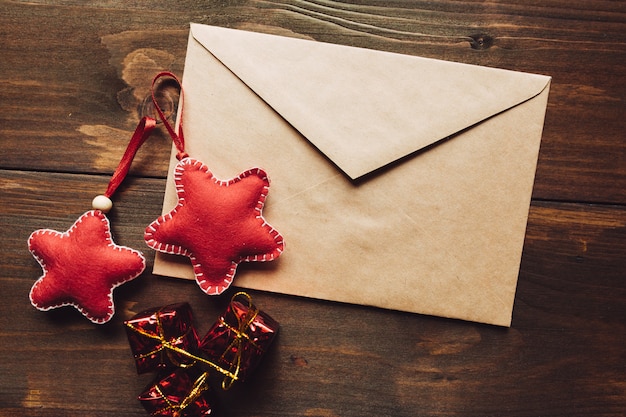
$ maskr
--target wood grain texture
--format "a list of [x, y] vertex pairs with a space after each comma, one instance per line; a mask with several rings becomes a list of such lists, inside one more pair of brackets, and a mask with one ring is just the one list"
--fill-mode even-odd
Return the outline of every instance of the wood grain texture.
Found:
[[[222, 399], [230, 415], [363, 416], [375, 408], [378, 415], [399, 416], [428, 415], [538, 415], [574, 415], [582, 409], [586, 415], [618, 415], [625, 405], [623, 340], [626, 322], [623, 254], [626, 214], [624, 207], [593, 207], [578, 204], [542, 203], [532, 207], [512, 329], [508, 329], [369, 308], [255, 292], [254, 299], [281, 322], [281, 336], [254, 379]], [[155, 277], [148, 273], [115, 291], [118, 314], [105, 326], [93, 326], [70, 308], [44, 314], [30, 307], [27, 294], [40, 269], [24, 245], [29, 232], [40, 227], [67, 228], [88, 203], [90, 196], [106, 185], [104, 178], [72, 174], [44, 174], [12, 171], [3, 173], [0, 182], [3, 198], [1, 237], [5, 247], [1, 284], [7, 301], [0, 319], [0, 352], [10, 360], [1, 362], [4, 415], [144, 415], [133, 396], [149, 382], [150, 376], [136, 376], [121, 321], [144, 308], [188, 299], [194, 308], [201, 333], [206, 330], [223, 306], [223, 301], [208, 300], [191, 282]], [[163, 183], [158, 179], [131, 179], [118, 196], [112, 218], [117, 242], [142, 249], [141, 230], [160, 210]]]
[[[348, 1], [250, 0], [214, 2], [191, 0], [172, 3], [151, 1], [0, 1], [0, 40], [2, 44], [0, 104], [0, 240], [4, 252], [0, 263], [0, 286], [6, 301], [0, 306], [0, 416], [147, 416], [135, 397], [153, 377], [136, 375], [121, 321], [146, 308], [178, 301], [190, 301], [202, 334], [224, 307], [225, 299], [207, 299], [192, 283], [145, 274], [115, 291], [117, 314], [109, 324], [95, 327], [71, 308], [42, 313], [30, 306], [27, 293], [42, 270], [25, 247], [29, 233], [41, 227], [66, 230], [104, 189], [135, 126], [153, 73], [164, 68], [182, 74], [189, 21], [551, 75], [553, 79], [511, 329], [253, 291], [254, 300], [281, 323], [281, 334], [253, 379], [221, 396], [225, 416], [560, 416], [621, 416], [626, 408], [626, 198], [625, 128], [626, 2], [618, 1], [426, 1]], [[110, 217], [116, 242], [143, 250], [151, 263], [154, 255], [142, 241], [144, 227], [160, 214], [170, 149], [169, 138], [157, 134], [141, 149], [129, 177], [115, 197], [115, 207]]]
[[[174, 9], [148, 1], [132, 6], [112, 1], [89, 6], [77, 1], [51, 5], [44, 1], [32, 3], [6, 2], [2, 38], [9, 49], [1, 64], [7, 86], [0, 97], [6, 109], [0, 122], [8, 128], [2, 142], [9, 156], [3, 161], [3, 167], [86, 172], [110, 172], [116, 159], [106, 156], [123, 146], [125, 134], [131, 131], [137, 118], [136, 108], [147, 92], [147, 81], [156, 69], [182, 70], [189, 21], [228, 26], [351, 45], [551, 75], [553, 81], [535, 192], [535, 198], [575, 201], [618, 203], [624, 200], [626, 173], [623, 133], [626, 127], [623, 113], [626, 88], [622, 80], [626, 58], [625, 11], [624, 2], [584, 2], [575, 8], [561, 1], [521, 5], [515, 3], [449, 2], [418, 1], [391, 3], [366, 2], [351, 4], [329, 1], [258, 1], [225, 3], [221, 6], [189, 1]], [[158, 162], [143, 167], [146, 175], [164, 175], [163, 141], [151, 147]], [[49, 156], [43, 162], [39, 156], [42, 152]]]

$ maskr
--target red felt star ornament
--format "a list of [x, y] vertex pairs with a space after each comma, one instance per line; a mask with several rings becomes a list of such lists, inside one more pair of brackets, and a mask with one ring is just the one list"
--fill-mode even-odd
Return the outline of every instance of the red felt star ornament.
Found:
[[43, 268], [43, 274], [35, 283], [30, 292], [31, 303], [39, 310], [46, 310], [69, 305], [73, 306], [91, 321], [100, 324], [109, 321], [114, 314], [113, 293], [114, 288], [139, 276], [145, 268], [145, 260], [140, 252], [114, 243], [111, 236], [110, 223], [101, 210], [92, 210], [83, 214], [68, 231], [63, 233], [48, 229], [41, 229], [32, 233], [28, 241], [29, 250]]
[[271, 261], [278, 257], [284, 249], [283, 236], [267, 223], [263, 216], [262, 211], [269, 188], [269, 179], [263, 170], [256, 168], [244, 172], [236, 177], [226, 181], [217, 179], [207, 167], [199, 161], [185, 156], [176, 166], [174, 177], [178, 199], [178, 204], [173, 210], [157, 219], [146, 228], [145, 239], [149, 246], [161, 252], [187, 256], [192, 262], [196, 281], [204, 292], [210, 295], [220, 294], [232, 284], [237, 267], [241, 262], [256, 261]]

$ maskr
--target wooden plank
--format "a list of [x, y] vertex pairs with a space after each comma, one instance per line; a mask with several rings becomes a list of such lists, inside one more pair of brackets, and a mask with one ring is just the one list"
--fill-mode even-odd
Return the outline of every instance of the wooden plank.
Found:
[[[71, 172], [111, 172], [138, 119], [137, 109], [147, 94], [149, 81], [156, 70], [169, 69], [182, 73], [189, 21], [227, 26], [477, 64], [552, 75], [553, 81], [534, 196], [540, 199], [616, 203], [626, 202], [626, 174], [623, 109], [626, 86], [622, 81], [626, 58], [626, 35], [623, 2], [586, 2], [575, 8], [561, 1], [530, 5], [459, 2], [443, 4], [425, 1], [391, 3], [385, 6], [375, 3], [347, 4], [333, 2], [252, 1], [214, 7], [202, 2], [188, 2], [183, 10], [175, 10], [158, 2], [145, 2], [145, 8], [132, 7], [123, 2], [108, 2], [106, 6], [84, 5], [80, 2], [66, 2], [62, 5], [8, 2], [0, 19], [4, 49], [2, 69], [5, 86], [0, 92], [3, 157], [0, 168]], [[165, 176], [169, 148], [168, 139], [162, 136], [150, 141], [146, 153], [149, 157], [140, 156], [135, 171], [148, 176]]]
[[[255, 302], [281, 322], [281, 334], [254, 378], [222, 396], [222, 406], [232, 415], [363, 416], [373, 412], [385, 416], [446, 415], [572, 416], [582, 412], [588, 415], [618, 415], [625, 408], [623, 338], [626, 327], [624, 273], [626, 265], [626, 209], [622, 207], [551, 203], [543, 203], [532, 206], [512, 326], [508, 329], [371, 308], [254, 292]], [[106, 186], [107, 178], [102, 176], [2, 171], [0, 177], [3, 203], [0, 209], [0, 237], [4, 250], [1, 266], [0, 285], [6, 300], [0, 316], [0, 354], [11, 360], [0, 362], [1, 414], [10, 416], [113, 415], [146, 415], [134, 397], [152, 380], [150, 375], [136, 376], [121, 321], [142, 309], [179, 301], [190, 301], [202, 335], [223, 308], [226, 298], [208, 298], [191, 282], [153, 276], [148, 272], [114, 292], [118, 314], [105, 326], [92, 325], [71, 308], [42, 313], [31, 307], [26, 294], [41, 270], [26, 248], [26, 239], [34, 228], [48, 227], [64, 230], [87, 208], [92, 196]], [[120, 243], [143, 250], [151, 260], [153, 255], [142, 242], [143, 228], [159, 214], [164, 184], [163, 179], [130, 178], [117, 196], [111, 216], [115, 238]]]
[[[182, 300], [192, 303], [201, 334], [205, 332], [228, 300], [208, 298], [193, 283], [154, 276], [149, 271], [115, 291], [117, 314], [109, 324], [94, 327], [72, 308], [40, 313], [29, 304], [28, 291], [42, 271], [25, 246], [29, 233], [40, 227], [66, 230], [89, 207], [92, 196], [103, 192], [135, 125], [153, 73], [166, 68], [182, 74], [189, 21], [552, 75], [553, 80], [511, 329], [507, 329], [403, 313], [253, 291], [255, 302], [281, 322], [281, 333], [253, 379], [220, 396], [226, 416], [381, 416], [578, 415], [621, 416], [626, 406], [624, 339], [626, 320], [626, 183], [623, 67], [626, 63], [626, 3], [613, 1], [543, 2], [438, 2], [415, 0], [410, 2], [262, 0], [210, 3], [193, 0], [175, 5], [152, 1], [137, 2], [30, 1], [2, 1], [0, 32], [4, 88], [0, 90], [0, 239], [4, 253], [0, 261], [0, 283], [5, 299], [0, 311], [0, 416], [145, 416], [135, 397], [153, 377], [136, 375], [122, 325], [122, 320], [146, 308]], [[116, 196], [111, 218], [116, 242], [145, 251], [151, 264], [153, 255], [142, 239], [144, 227], [160, 213], [169, 153], [169, 138], [157, 134], [141, 149], [130, 176]]]

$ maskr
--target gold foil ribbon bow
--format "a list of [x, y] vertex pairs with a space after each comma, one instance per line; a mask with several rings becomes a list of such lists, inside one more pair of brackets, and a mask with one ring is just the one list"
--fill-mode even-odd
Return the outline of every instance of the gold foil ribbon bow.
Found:
[[208, 375], [205, 371], [194, 383], [190, 391], [180, 404], [173, 404], [162, 391], [158, 384], [154, 387], [157, 392], [163, 399], [166, 402], [167, 406], [156, 411], [153, 415], [160, 415], [165, 411], [172, 411], [173, 417], [177, 417], [181, 416], [183, 411], [197, 399], [201, 394], [210, 389], [206, 382]]
[[[151, 356], [159, 352], [167, 354], [171, 362], [177, 366], [182, 368], [194, 366], [195, 362], [200, 362], [221, 373], [228, 379], [232, 381], [228, 386], [232, 385], [233, 382], [238, 379], [237, 374], [240, 369], [236, 369], [235, 373], [222, 368], [218, 365], [206, 359], [177, 346], [176, 343], [186, 336], [191, 329], [189, 328], [186, 333], [176, 338], [173, 342], [167, 339], [164, 334], [164, 329], [160, 317], [161, 309], [155, 313], [156, 321], [157, 333], [155, 334], [146, 331], [140, 328], [134, 327], [130, 322], [125, 324], [134, 331], [142, 335], [151, 339], [158, 340], [160, 344], [158, 348], [150, 352], [135, 357], [140, 359]], [[171, 355], [172, 351], [195, 361], [190, 364], [182, 364], [175, 360]]]
[[192, 330], [191, 326], [188, 327], [186, 332], [171, 341], [166, 338], [164, 333], [164, 329], [161, 318], [163, 307], [154, 313], [156, 324], [156, 335], [140, 328], [134, 327], [131, 323], [125, 322], [126, 326], [130, 328], [135, 332], [152, 339], [157, 340], [160, 342], [157, 348], [149, 352], [139, 355], [135, 355], [136, 359], [143, 359], [160, 352], [162, 357], [161, 362], [164, 362], [163, 358], [163, 354], [166, 354], [171, 362], [178, 367], [182, 367], [193, 366], [193, 363], [189, 365], [180, 363], [173, 357], [172, 352], [180, 353], [189, 357], [188, 352], [183, 349], [177, 347], [176, 345], [187, 336]]
[[[220, 358], [223, 361], [229, 363], [225, 359], [225, 355], [230, 351], [236, 351], [234, 362], [233, 360], [229, 369], [225, 369], [214, 363], [204, 358], [191, 353], [175, 345], [183, 338], [186, 337], [191, 330], [190, 326], [186, 333], [171, 341], [166, 338], [164, 334], [164, 329], [161, 320], [161, 308], [155, 313], [157, 333], [153, 334], [142, 329], [138, 328], [127, 322], [126, 325], [134, 331], [149, 338], [160, 341], [159, 347], [150, 352], [135, 357], [138, 358], [145, 358], [153, 355], [159, 352], [167, 354], [170, 361], [181, 368], [193, 366], [197, 362], [202, 363], [217, 371], [225, 376], [222, 382], [222, 388], [227, 391], [239, 377], [244, 343], [249, 343], [258, 349], [262, 351], [262, 348], [252, 340], [246, 332], [250, 326], [258, 316], [259, 310], [252, 302], [250, 295], [244, 292], [237, 292], [231, 299], [231, 303], [239, 296], [246, 298], [248, 310], [244, 316], [240, 317], [235, 313], [237, 321], [237, 327], [234, 327], [225, 322], [224, 318], [220, 316], [220, 324], [232, 332], [235, 336]], [[178, 362], [171, 354], [173, 352], [180, 354], [193, 360], [194, 362], [190, 364], [183, 364]]]
[[[224, 320], [224, 317], [220, 317], [220, 324], [233, 333], [235, 337], [219, 358], [224, 362], [232, 364], [228, 370], [234, 377], [227, 375], [222, 382], [222, 388], [225, 390], [229, 389], [238, 377], [241, 366], [242, 355], [243, 351], [244, 343], [250, 343], [262, 352], [262, 348], [253, 341], [247, 333], [247, 330], [257, 317], [259, 313], [259, 309], [253, 304], [250, 295], [244, 292], [237, 292], [231, 299], [231, 304], [240, 296], [246, 298], [248, 308], [246, 314], [240, 317], [234, 312], [237, 322], [237, 327], [233, 327]], [[230, 362], [225, 359], [225, 355], [230, 351], [236, 352], [234, 361]]]

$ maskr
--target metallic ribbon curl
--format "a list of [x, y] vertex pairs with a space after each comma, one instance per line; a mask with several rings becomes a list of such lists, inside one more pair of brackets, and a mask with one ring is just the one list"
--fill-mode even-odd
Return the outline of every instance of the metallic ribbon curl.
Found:
[[[239, 377], [244, 342], [250, 343], [260, 350], [262, 350], [248, 335], [246, 331], [259, 314], [259, 309], [254, 306], [250, 295], [244, 292], [237, 292], [231, 299], [231, 304], [237, 297], [242, 296], [246, 298], [248, 306], [248, 312], [242, 317], [235, 315], [238, 323], [236, 328], [231, 326], [221, 317], [220, 323], [234, 333], [235, 337], [219, 359], [224, 359], [227, 352], [231, 350], [235, 350], [235, 359], [229, 369], [225, 369], [209, 360], [189, 352], [175, 345], [191, 332], [191, 327], [187, 329], [186, 333], [171, 341], [165, 337], [160, 315], [161, 309], [155, 313], [157, 330], [157, 334], [150, 333], [140, 328], [135, 327], [129, 323], [125, 324], [134, 331], [146, 337], [159, 341], [159, 347], [150, 352], [137, 356], [137, 358], [145, 358], [160, 352], [167, 355], [170, 361], [177, 366], [182, 368], [194, 366], [197, 361], [226, 376], [222, 382], [222, 388], [227, 391]], [[172, 356], [174, 352], [194, 360], [192, 364], [185, 364], [181, 363]]]
[[166, 402], [167, 406], [156, 411], [153, 415], [160, 415], [167, 411], [172, 411], [174, 417], [181, 416], [183, 411], [197, 399], [201, 394], [210, 389], [206, 382], [208, 375], [205, 371], [194, 383], [190, 391], [180, 404], [173, 404], [162, 391], [158, 384], [154, 387], [157, 392], [163, 399]]
[[223, 317], [220, 317], [220, 324], [235, 334], [235, 338], [233, 340], [225, 350], [219, 359], [226, 362], [225, 357], [226, 353], [234, 350], [236, 353], [235, 359], [228, 370], [233, 377], [227, 375], [222, 382], [222, 388], [227, 391], [237, 379], [240, 371], [244, 342], [250, 343], [260, 350], [262, 350], [249, 336], [246, 331], [254, 321], [259, 314], [259, 310], [252, 302], [250, 295], [244, 292], [237, 292], [231, 299], [231, 304], [239, 296], [245, 297], [248, 305], [247, 313], [242, 318], [235, 314], [237, 321], [237, 328], [233, 327], [226, 323]]

